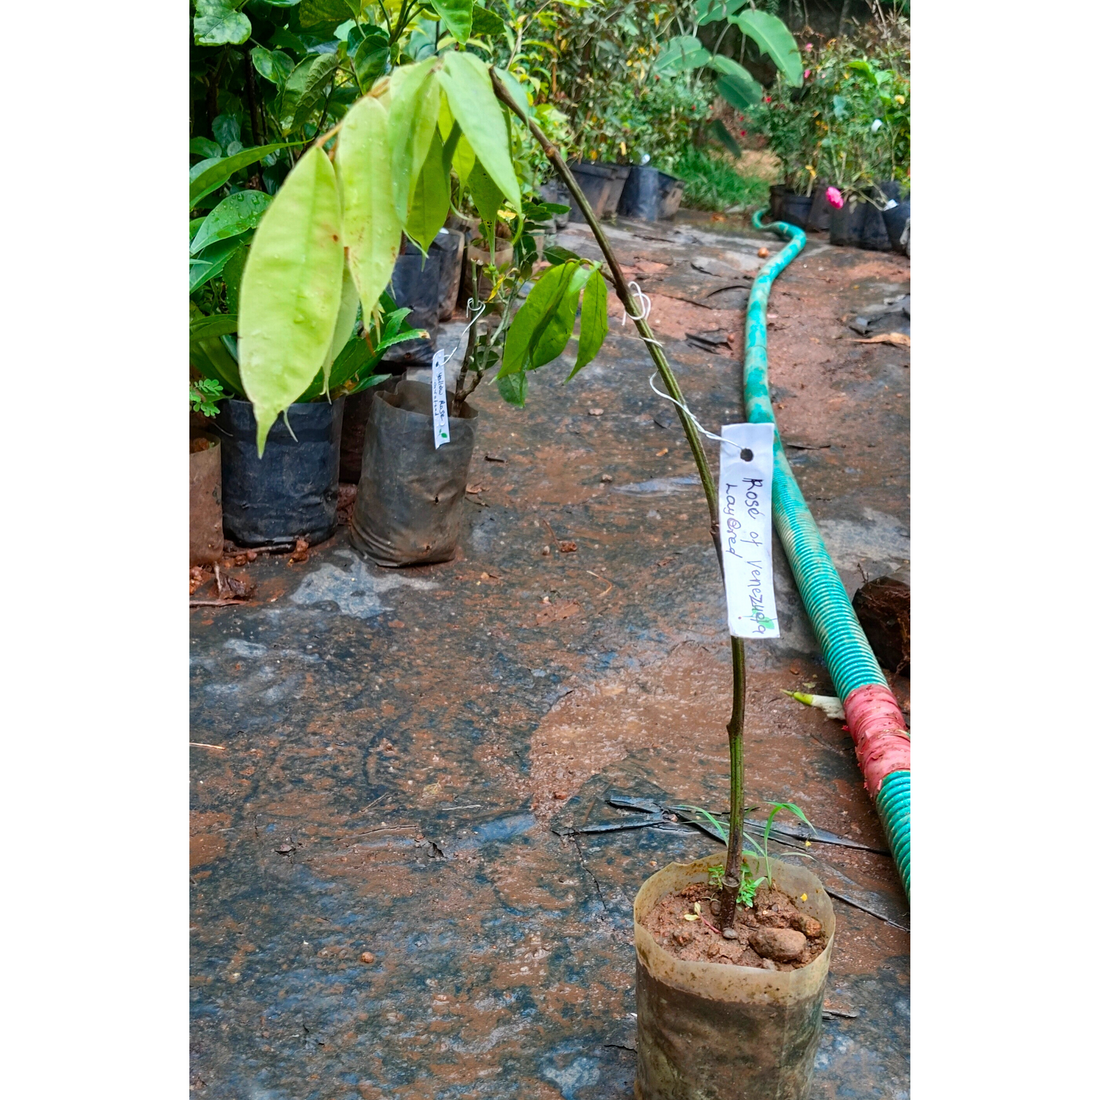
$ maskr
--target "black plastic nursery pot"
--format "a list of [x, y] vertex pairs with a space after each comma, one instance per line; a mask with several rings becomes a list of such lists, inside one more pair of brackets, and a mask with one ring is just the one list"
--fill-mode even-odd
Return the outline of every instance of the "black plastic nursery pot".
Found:
[[221, 452], [219, 440], [212, 433], [192, 432], [190, 462], [190, 566], [210, 564], [221, 559], [223, 552], [223, 537], [221, 475]]
[[[807, 967], [783, 972], [718, 963], [681, 960], [663, 949], [642, 922], [662, 897], [708, 879], [708, 867], [719, 861], [712, 855], [687, 864], [670, 864], [646, 880], [633, 902], [636, 956], [637, 1052], [635, 1100], [808, 1100], [816, 1051], [821, 1038], [823, 1000], [836, 928], [831, 902], [819, 880], [804, 868], [772, 859], [773, 882], [793, 898], [807, 897], [796, 906], [822, 923], [828, 938], [825, 950]], [[753, 877], [763, 874], [763, 860], [746, 855]]]
[[788, 189], [785, 184], [774, 184], [769, 187], [769, 207], [770, 219], [773, 221], [782, 220], [784, 196], [788, 193]]
[[810, 218], [813, 201], [813, 195], [803, 195], [788, 191], [783, 197], [781, 221], [793, 224], [804, 230], [812, 228]]
[[287, 411], [290, 430], [281, 415], [270, 429], [262, 459], [257, 456], [255, 419], [250, 401], [234, 399], [224, 402], [215, 423], [221, 439], [223, 515], [224, 532], [240, 546], [278, 545], [304, 538], [312, 544], [323, 541], [335, 533], [342, 418], [345, 398], [293, 404]]
[[[569, 167], [597, 219], [616, 213], [625, 182], [630, 172], [630, 166], [590, 162], [573, 162]], [[570, 194], [570, 221], [584, 221], [584, 214]]]
[[626, 217], [650, 221], [674, 216], [681, 204], [684, 188], [684, 181], [650, 166], [632, 166], [626, 179], [618, 205], [618, 212]]
[[[893, 250], [908, 255], [908, 240], [905, 231], [910, 221], [910, 197], [907, 193], [902, 200], [901, 187], [897, 181], [886, 181], [878, 185], [888, 201], [888, 208], [882, 211], [882, 216], [890, 243]], [[895, 205], [889, 206], [891, 201]]]
[[872, 250], [890, 251], [891, 245], [882, 213], [871, 203], [847, 199], [842, 208], [833, 211], [830, 221], [830, 243], [841, 246], [856, 247]]
[[[387, 380], [365, 390], [345, 396], [340, 446], [339, 481], [345, 483], [358, 483], [361, 475], [362, 457], [365, 439], [365, 434], [371, 406], [378, 392], [393, 392], [404, 377], [403, 373], [395, 373]], [[380, 367], [377, 373], [383, 373]]]
[[438, 250], [440, 257], [439, 307], [438, 320], [445, 321], [452, 317], [457, 307], [465, 242], [463, 232], [442, 228], [429, 249]]
[[429, 365], [433, 356], [440, 312], [443, 252], [432, 243], [425, 258], [416, 245], [410, 242], [404, 253], [398, 256], [393, 270], [389, 291], [397, 306], [411, 309], [406, 321], [411, 327], [427, 330], [427, 337], [403, 342], [390, 349], [386, 357], [386, 362], [407, 365]]
[[809, 216], [809, 228], [818, 231], [828, 231], [830, 227], [832, 211], [834, 209], [827, 199], [828, 184], [821, 184], [814, 188]]
[[454, 558], [461, 529], [463, 504], [474, 444], [477, 410], [467, 403], [456, 415], [452, 393], [448, 393], [450, 442], [435, 449], [430, 385], [405, 379], [391, 392], [381, 392], [372, 403], [367, 428], [360, 481], [350, 525], [351, 544], [380, 566], [394, 567], [450, 561]]

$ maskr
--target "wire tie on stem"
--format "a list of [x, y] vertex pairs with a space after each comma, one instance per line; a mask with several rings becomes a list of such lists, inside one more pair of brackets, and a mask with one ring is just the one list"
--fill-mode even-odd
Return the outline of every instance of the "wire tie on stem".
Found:
[[705, 429], [686, 405], [678, 401], [669, 394], [661, 392], [654, 384], [654, 379], [657, 375], [656, 371], [649, 377], [649, 384], [652, 390], [661, 398], [668, 400], [681, 409], [699, 431], [707, 437], [720, 443], [725, 442], [722, 436], [713, 434]]

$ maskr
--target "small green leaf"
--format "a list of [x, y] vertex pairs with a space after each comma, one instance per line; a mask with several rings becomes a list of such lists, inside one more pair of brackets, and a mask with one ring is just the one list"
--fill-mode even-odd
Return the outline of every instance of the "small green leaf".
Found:
[[594, 269], [587, 266], [568, 265], [573, 267], [558, 304], [541, 328], [531, 349], [529, 364], [527, 368], [533, 370], [555, 360], [566, 348], [574, 330], [580, 293]]
[[287, 54], [278, 50], [273, 51], [257, 46], [250, 53], [250, 57], [255, 70], [265, 79], [276, 85], [281, 91], [284, 87], [289, 76], [295, 66], [294, 60]]
[[608, 331], [607, 296], [606, 283], [600, 271], [593, 271], [586, 286], [582, 302], [578, 355], [574, 366], [567, 379], [571, 379], [585, 366], [595, 358], [601, 348]]
[[303, 126], [315, 108], [339, 64], [337, 54], [310, 55], [295, 67], [287, 78], [277, 105], [280, 126], [285, 136]]
[[[500, 207], [504, 196], [479, 161], [475, 161], [468, 175], [467, 183], [471, 197], [482, 221], [486, 224], [487, 240], [495, 245], [495, 228]], [[462, 144], [462, 138], [460, 138], [456, 150], [456, 159]]]
[[216, 142], [208, 138], [202, 137], [195, 137], [190, 139], [189, 148], [191, 154], [210, 159], [219, 159], [223, 156], [223, 151], [220, 145]]
[[226, 303], [229, 313], [237, 314], [239, 310], [239, 290], [245, 264], [247, 260], [250, 244], [246, 242], [236, 249], [228, 259], [221, 274], [226, 287]]
[[376, 79], [384, 73], [389, 57], [389, 40], [383, 35], [372, 35], [363, 39], [356, 48], [352, 58], [355, 75], [360, 88], [364, 94], [369, 91]]
[[195, 255], [212, 242], [237, 236], [256, 226], [273, 198], [264, 192], [252, 190], [244, 190], [230, 195], [223, 199], [206, 218], [190, 244], [190, 253]]
[[498, 374], [497, 383], [500, 394], [507, 403], [522, 408], [524, 407], [528, 388], [528, 380], [525, 372], [520, 372], [507, 375]]
[[508, 130], [501, 107], [494, 94], [488, 67], [479, 59], [470, 54], [450, 51], [443, 56], [444, 65], [440, 78], [451, 112], [480, 162], [504, 196], [518, 213], [521, 209], [521, 194], [512, 163]]
[[246, 42], [251, 34], [251, 24], [248, 18], [234, 9], [234, 5], [227, 0], [195, 0], [194, 39], [196, 45], [207, 46], [220, 46], [230, 44], [240, 44]]
[[461, 44], [465, 44], [471, 33], [473, 17], [472, 0], [429, 0], [431, 6], [440, 17], [455, 39]]
[[512, 73], [498, 68], [493, 68], [496, 74], [508, 90], [516, 104], [520, 107], [526, 117], [530, 117], [530, 110], [529, 93]]
[[701, 26], [722, 19], [726, 19], [734, 14], [748, 2], [748, 0], [697, 0], [695, 7], [696, 22]]

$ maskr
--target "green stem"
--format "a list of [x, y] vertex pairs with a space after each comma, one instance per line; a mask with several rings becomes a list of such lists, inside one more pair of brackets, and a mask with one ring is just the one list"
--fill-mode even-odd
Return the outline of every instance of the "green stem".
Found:
[[[683, 410], [684, 398], [674, 374], [630, 290], [613, 250], [581, 189], [556, 148], [537, 125], [515, 102], [495, 72], [490, 70], [496, 96], [526, 124], [579, 206], [606, 260], [618, 295], [642, 338], [670, 396], [680, 403], [677, 407], [681, 425], [690, 445], [706, 497], [710, 516], [710, 530], [719, 565], [720, 574], [724, 575], [720, 535], [717, 491], [698, 429]], [[731, 765], [730, 788], [730, 825], [726, 866], [721, 895], [722, 928], [732, 927], [742, 858], [744, 799], [743, 737], [745, 709], [745, 653], [743, 639], [731, 637], [732, 671], [732, 711], [727, 727]]]

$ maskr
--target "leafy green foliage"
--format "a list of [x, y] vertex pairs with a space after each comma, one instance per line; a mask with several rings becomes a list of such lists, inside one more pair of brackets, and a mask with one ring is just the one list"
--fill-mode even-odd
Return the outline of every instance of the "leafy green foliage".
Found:
[[765, 877], [752, 878], [750, 869], [746, 861], [742, 862], [741, 878], [736, 899], [736, 903], [747, 908], [752, 908], [759, 885], [765, 881]]
[[223, 199], [203, 221], [198, 231], [191, 240], [190, 253], [196, 255], [211, 242], [239, 236], [256, 226], [272, 200], [265, 192], [247, 190], [232, 194]]
[[722, 212], [736, 205], [758, 205], [768, 200], [768, 184], [761, 179], [741, 175], [727, 158], [689, 146], [673, 166], [674, 173], [685, 181], [683, 205], [689, 208]]
[[438, 14], [455, 39], [460, 43], [465, 44], [471, 34], [473, 19], [473, 9], [472, 0], [430, 0], [431, 6]]
[[218, 412], [218, 402], [231, 396], [225, 393], [220, 382], [216, 379], [201, 378], [190, 382], [190, 406], [192, 410], [208, 417], [215, 417]]
[[251, 23], [247, 17], [234, 9], [241, 5], [235, 4], [228, 0], [196, 0], [195, 4], [196, 12], [194, 22], [194, 40], [197, 45], [210, 46], [217, 46], [229, 44], [239, 44], [247, 41], [251, 33]]

